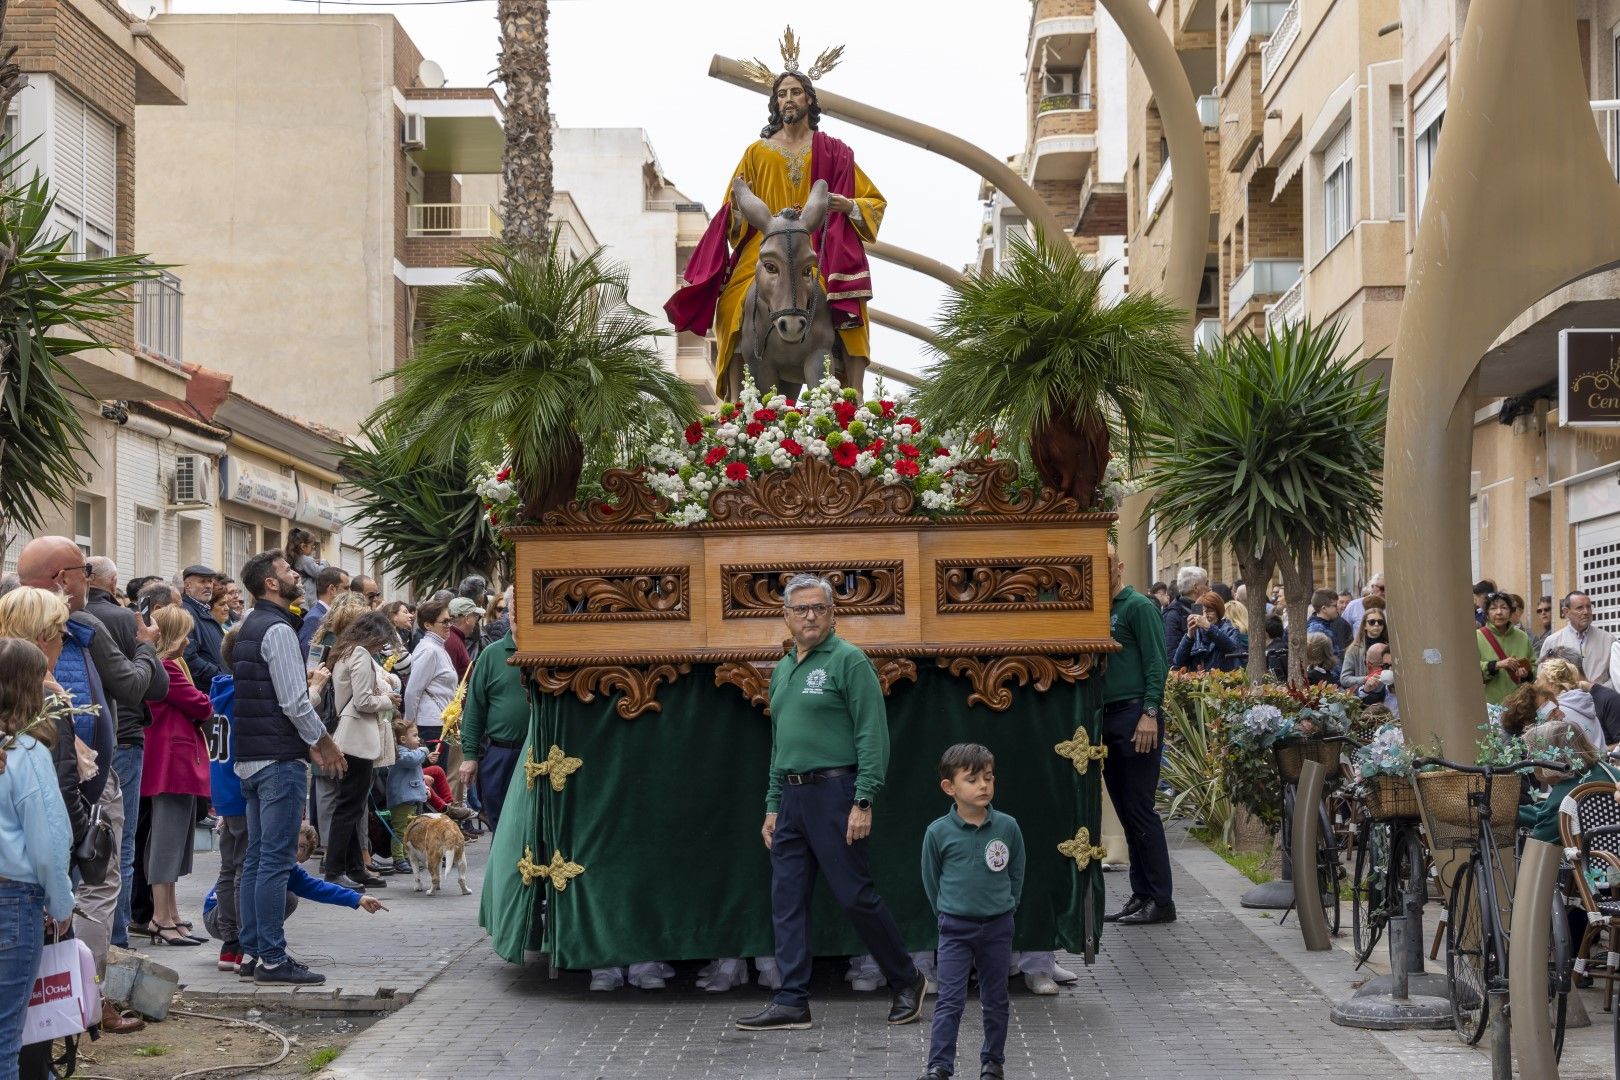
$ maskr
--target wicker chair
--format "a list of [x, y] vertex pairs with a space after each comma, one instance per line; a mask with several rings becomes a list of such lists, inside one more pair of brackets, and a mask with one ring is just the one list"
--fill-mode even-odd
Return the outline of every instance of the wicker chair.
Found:
[[[1573, 879], [1588, 921], [1575, 952], [1575, 972], [1607, 981], [1604, 1010], [1610, 1010], [1620, 975], [1620, 832], [1594, 837], [1590, 835], [1594, 830], [1620, 826], [1620, 802], [1616, 801], [1617, 786], [1612, 780], [1580, 784], [1565, 797], [1559, 809], [1559, 825], [1566, 858], [1574, 866]], [[1612, 884], [1604, 893], [1594, 892], [1588, 879], [1587, 868], [1594, 868], [1607, 875]], [[1595, 964], [1586, 957], [1593, 943], [1606, 937], [1607, 947]]]

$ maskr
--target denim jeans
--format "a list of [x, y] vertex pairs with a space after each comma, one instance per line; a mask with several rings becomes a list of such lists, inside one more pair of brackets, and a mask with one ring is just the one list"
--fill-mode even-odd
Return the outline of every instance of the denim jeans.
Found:
[[244, 954], [257, 957], [262, 966], [277, 966], [287, 959], [284, 925], [287, 884], [296, 861], [296, 845], [308, 791], [308, 769], [303, 761], [272, 762], [241, 782], [246, 801], [247, 847], [239, 884], [240, 941]]
[[0, 880], [0, 1080], [16, 1080], [18, 1073], [18, 1057], [28, 1001], [43, 947], [44, 891], [39, 885]]
[[134, 880], [135, 841], [138, 824], [143, 758], [143, 745], [119, 745], [113, 753], [113, 769], [122, 787], [124, 816], [120, 853], [120, 893], [113, 921], [111, 943], [123, 948], [128, 948], [128, 926], [130, 922], [131, 892]]

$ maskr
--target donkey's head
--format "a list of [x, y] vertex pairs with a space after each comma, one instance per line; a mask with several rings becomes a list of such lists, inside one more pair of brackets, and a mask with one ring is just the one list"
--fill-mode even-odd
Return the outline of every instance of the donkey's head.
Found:
[[818, 259], [812, 240], [824, 223], [829, 206], [826, 181], [816, 181], [802, 210], [787, 208], [773, 218], [764, 202], [755, 196], [740, 176], [733, 181], [732, 203], [763, 237], [754, 277], [757, 302], [769, 312], [767, 319], [778, 337], [789, 345], [804, 341], [818, 307], [824, 304], [824, 295], [817, 277]]

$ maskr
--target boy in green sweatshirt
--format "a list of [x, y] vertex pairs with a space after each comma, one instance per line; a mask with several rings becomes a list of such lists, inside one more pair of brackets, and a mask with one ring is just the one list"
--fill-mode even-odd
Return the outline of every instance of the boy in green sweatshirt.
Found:
[[995, 783], [993, 754], [981, 744], [957, 744], [946, 750], [940, 762], [941, 789], [955, 801], [951, 810], [928, 827], [922, 849], [922, 876], [925, 892], [938, 918], [939, 937], [937, 963], [939, 993], [933, 1017], [926, 1080], [943, 1080], [954, 1074], [958, 1030], [971, 971], [977, 967], [985, 1035], [981, 1053], [981, 1078], [1002, 1079], [1009, 1016], [1008, 983], [1015, 911], [1020, 901], [1025, 869], [1024, 841], [1016, 819], [991, 807]]

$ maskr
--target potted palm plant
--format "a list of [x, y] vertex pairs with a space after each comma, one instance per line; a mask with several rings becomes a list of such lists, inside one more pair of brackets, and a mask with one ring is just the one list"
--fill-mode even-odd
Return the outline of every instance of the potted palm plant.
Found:
[[626, 302], [626, 274], [599, 250], [575, 259], [553, 241], [547, 244], [498, 244], [473, 260], [466, 284], [445, 290], [427, 309], [430, 326], [414, 357], [390, 375], [396, 392], [373, 413], [372, 423], [398, 434], [405, 468], [467, 450], [475, 457], [510, 463], [518, 486], [523, 520], [534, 520], [574, 498], [587, 455], [600, 460], [624, 460], [635, 434], [666, 423], [685, 424], [699, 416], [692, 389], [663, 365], [653, 341], [668, 332]]
[[1146, 428], [1149, 415], [1180, 410], [1193, 388], [1186, 313], [1148, 293], [1131, 293], [1110, 304], [1103, 295], [1107, 265], [1095, 265], [1063, 242], [1051, 243], [1014, 233], [1007, 256], [992, 275], [969, 275], [947, 298], [937, 329], [939, 361], [929, 369], [917, 406], [935, 430], [992, 431], [1049, 486], [1075, 498], [1083, 509], [1093, 507], [1116, 437], [1122, 437], [1128, 459], [1137, 456], [1137, 432]]

